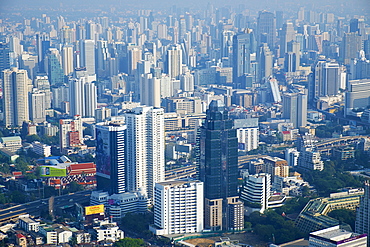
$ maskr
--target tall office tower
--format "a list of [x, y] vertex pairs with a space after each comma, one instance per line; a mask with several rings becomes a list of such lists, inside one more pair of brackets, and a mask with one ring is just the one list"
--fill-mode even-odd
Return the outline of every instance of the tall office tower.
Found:
[[77, 147], [83, 144], [83, 132], [82, 121], [81, 116], [74, 116], [73, 119], [60, 119], [59, 124], [60, 149], [61, 153], [65, 153], [67, 148], [70, 148]]
[[233, 127], [233, 120], [229, 118], [228, 112], [221, 100], [212, 100], [206, 113], [206, 119], [204, 124], [201, 128], [198, 143], [198, 177], [204, 184], [205, 190], [205, 227], [215, 229], [229, 229], [230, 216], [228, 213], [229, 204], [230, 200], [236, 202], [238, 194], [237, 190], [238, 166], [237, 156], [238, 142], [236, 131]]
[[[10, 37], [9, 38], [9, 48], [10, 52], [14, 52], [15, 55], [18, 56], [22, 54], [23, 50], [23, 45], [20, 44], [20, 39], [18, 37], [12, 36]], [[1, 43], [0, 45], [0, 51], [1, 49]], [[1, 51], [0, 53], [1, 54]], [[0, 59], [1, 61], [1, 58]], [[0, 56], [1, 57], [1, 55]]]
[[286, 54], [285, 52], [284, 65], [284, 71], [288, 73], [295, 72], [297, 70], [296, 63], [296, 54], [292, 52], [287, 52]]
[[[52, 94], [52, 102], [51, 100], [52, 108], [56, 109], [54, 108], [62, 109], [62, 106], [63, 102], [69, 102], [70, 100], [69, 94], [70, 94], [69, 90], [69, 86], [65, 84], [64, 84], [57, 87], [53, 87], [51, 88]], [[69, 108], [68, 111], [69, 113]]]
[[157, 27], [157, 38], [160, 39], [168, 39], [168, 30], [167, 25], [163, 24], [159, 24]]
[[83, 117], [95, 117], [95, 110], [97, 107], [97, 94], [96, 85], [90, 82], [86, 82], [84, 76], [78, 79], [74, 79], [70, 80], [69, 85], [70, 112], [71, 116], [79, 115]]
[[142, 51], [139, 47], [135, 46], [129, 46], [128, 49], [128, 74], [130, 75], [134, 75], [137, 69], [138, 63], [138, 62], [142, 60]]
[[179, 37], [180, 41], [184, 38], [186, 31], [186, 22], [184, 18], [180, 18], [179, 21]]
[[90, 39], [86, 39], [88, 40], [81, 40], [80, 43], [81, 47], [80, 48], [80, 66], [86, 68], [86, 71], [89, 76], [93, 75], [96, 73], [95, 70], [95, 41]]
[[97, 142], [96, 151], [96, 164], [97, 170], [96, 174], [97, 178], [97, 186], [99, 190], [108, 191], [109, 194], [118, 194], [126, 192], [126, 181], [127, 173], [125, 151], [126, 126], [121, 123], [109, 122], [96, 124], [96, 138]]
[[[370, 184], [368, 180], [366, 183], [365, 181], [365, 192], [363, 196], [361, 197], [359, 206], [356, 213], [355, 230], [356, 233], [365, 234], [370, 235]], [[368, 246], [370, 241], [368, 238]]]
[[305, 93], [287, 93], [283, 95], [283, 118], [288, 119], [293, 123], [294, 128], [298, 128], [302, 126], [306, 126], [307, 124], [307, 94]]
[[275, 46], [276, 34], [276, 28], [275, 17], [273, 13], [266, 11], [260, 11], [257, 20], [257, 43], [259, 44], [263, 43], [267, 43], [270, 49], [270, 50], [274, 51]]
[[257, 77], [259, 82], [262, 82], [267, 79], [272, 75], [273, 59], [273, 55], [268, 46], [267, 43], [262, 43], [257, 54], [258, 55], [257, 59], [258, 63], [258, 77]]
[[345, 33], [340, 46], [339, 54], [341, 62], [342, 62], [347, 65], [350, 64], [351, 60], [352, 59], [356, 58], [358, 53], [362, 48], [362, 40], [360, 35], [356, 32], [353, 32], [349, 33]]
[[343, 69], [337, 62], [333, 61], [326, 61], [325, 59], [319, 58], [317, 62], [312, 66], [312, 72], [310, 80], [310, 95], [310, 102], [320, 97], [331, 96], [335, 96], [339, 94], [339, 89], [341, 88], [345, 89], [345, 77], [343, 74]]
[[64, 83], [64, 75], [63, 70], [61, 64], [61, 58], [58, 50], [54, 48], [50, 48], [49, 51], [47, 58], [48, 64], [48, 75], [51, 85], [61, 84]]
[[82, 25], [77, 25], [76, 28], [76, 40], [82, 40], [86, 39], [86, 30], [84, 26]]
[[98, 77], [102, 77], [107, 76], [108, 70], [108, 61], [110, 57], [110, 54], [108, 50], [108, 42], [104, 40], [99, 40], [97, 41], [96, 58], [96, 69], [97, 75]]
[[160, 108], [147, 107], [143, 106], [132, 109], [132, 111], [125, 114], [125, 122], [127, 126], [126, 147], [126, 185], [127, 191], [136, 191], [140, 189], [144, 194], [147, 194], [149, 199], [153, 199], [153, 191], [155, 183], [162, 182], [164, 181], [165, 161], [164, 155], [165, 151], [164, 138], [164, 110]]
[[250, 66], [251, 60], [250, 58], [252, 38], [251, 31], [247, 29], [247, 32], [234, 35], [233, 40], [233, 80], [234, 88], [242, 88], [243, 82], [245, 80], [245, 76], [250, 73]]
[[3, 102], [4, 122], [6, 127], [15, 126], [22, 126], [24, 121], [29, 121], [28, 93], [29, 79], [26, 70], [20, 70], [17, 68], [13, 68], [2, 71], [3, 79], [2, 83], [3, 97]]
[[9, 55], [10, 57], [10, 52], [8, 44], [0, 42], [0, 75], [1, 73], [0, 80], [2, 77], [2, 71], [6, 69], [10, 69], [10, 60]]
[[73, 46], [71, 45], [64, 45], [62, 49], [62, 64], [64, 75], [70, 75], [74, 70], [74, 55]]
[[284, 20], [284, 12], [282, 11], [275, 11], [276, 21], [276, 27], [278, 31], [281, 27], [282, 28]]
[[366, 27], [365, 22], [363, 18], [354, 18], [350, 20], [350, 28], [349, 32], [356, 32], [360, 35], [362, 40], [367, 40], [368, 38], [366, 32]]
[[228, 30], [224, 30], [224, 31], [220, 33], [220, 39], [221, 45], [220, 43], [221, 49], [221, 58], [227, 57], [230, 59], [232, 58], [232, 54], [233, 38], [235, 34], [234, 31]]
[[203, 182], [190, 179], [184, 179], [182, 180], [177, 180], [158, 183], [155, 184], [154, 192], [154, 226], [150, 230], [156, 235], [180, 234], [187, 233], [195, 233], [203, 231], [204, 198], [203, 194], [204, 189]]
[[186, 72], [185, 74], [180, 75], [180, 87], [182, 91], [187, 92], [193, 92], [194, 90], [194, 77], [190, 72]]
[[39, 71], [43, 73], [44, 71], [45, 73], [45, 66], [43, 61], [50, 47], [50, 42], [49, 38], [45, 33], [41, 34], [37, 33], [39, 34], [36, 34], [36, 48], [38, 59], [38, 63]]
[[266, 173], [261, 173], [259, 174], [253, 175], [249, 175], [245, 178], [245, 182], [242, 188], [241, 194], [241, 198], [246, 201], [252, 203], [257, 203], [261, 205], [261, 209], [260, 212], [263, 213], [267, 208], [268, 210], [268, 202], [271, 196], [271, 175]]
[[84, 100], [85, 98], [84, 107], [84, 116], [87, 117], [95, 117], [95, 111], [97, 108], [97, 89], [95, 83], [90, 82], [86, 82], [84, 85]]
[[294, 28], [293, 23], [288, 21], [289, 22], [284, 23], [282, 28], [279, 33], [280, 39], [280, 57], [284, 57], [284, 55], [288, 50], [288, 42], [294, 41], [295, 39], [295, 32]]
[[76, 116], [76, 115], [80, 116], [84, 116], [84, 112], [85, 104], [84, 106], [85, 101], [84, 86], [85, 82], [85, 78], [83, 77], [79, 79], [73, 79], [69, 81], [69, 86], [70, 112], [70, 116]]
[[45, 101], [44, 106], [45, 104], [45, 109], [47, 109], [51, 108], [51, 101], [52, 99], [50, 87], [50, 83], [47, 76], [36, 76], [35, 80], [34, 81], [34, 85], [40, 93], [41, 92], [45, 94]]
[[140, 101], [141, 105], [152, 106], [156, 108], [160, 107], [161, 97], [161, 80], [155, 77], [150, 73], [142, 75], [141, 79], [140, 92]]
[[351, 115], [352, 110], [355, 109], [361, 108], [365, 108], [369, 105], [370, 93], [370, 79], [363, 79], [361, 80], [351, 80], [348, 82], [348, 86], [347, 90], [345, 94], [345, 115]]
[[370, 60], [370, 38], [367, 39], [369, 40], [365, 40], [364, 43], [364, 50], [363, 48], [365, 55], [366, 59], [369, 60]]
[[172, 45], [167, 51], [165, 66], [165, 70], [168, 75], [172, 78], [176, 78], [177, 80], [178, 76], [182, 73], [182, 50], [180, 45]]
[[41, 123], [45, 121], [46, 121], [46, 115], [45, 110], [47, 109], [45, 103], [45, 93], [41, 92], [36, 89], [33, 92], [29, 93], [29, 110], [30, 120], [34, 123]]
[[86, 30], [86, 39], [90, 40], [94, 40], [95, 38], [96, 29], [96, 25], [95, 23], [91, 21], [87, 21], [85, 24]]
[[301, 48], [300, 48], [301, 46], [299, 42], [295, 41], [289, 41], [287, 45], [287, 51], [288, 53], [291, 52], [294, 54], [295, 60], [295, 64], [294, 66], [296, 70], [298, 70], [300, 65], [301, 51], [300, 53]]

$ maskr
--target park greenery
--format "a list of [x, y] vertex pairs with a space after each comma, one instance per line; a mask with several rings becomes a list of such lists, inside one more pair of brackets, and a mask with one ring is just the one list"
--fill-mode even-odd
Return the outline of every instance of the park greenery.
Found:
[[346, 162], [340, 161], [341, 162], [333, 161], [326, 161], [324, 167], [324, 171], [313, 170], [309, 170], [301, 171], [304, 180], [309, 182], [316, 189], [319, 196], [327, 197], [330, 193], [337, 192], [339, 189], [347, 187], [358, 188], [363, 186], [363, 180], [359, 177], [355, 177], [345, 170]]
[[280, 244], [286, 242], [301, 238], [304, 236], [294, 225], [294, 221], [291, 220], [285, 217], [273, 210], [266, 210], [263, 215], [258, 212], [254, 212], [246, 218], [246, 226], [252, 226], [253, 232], [257, 234], [260, 239], [267, 242], [272, 242], [276, 244]]
[[345, 223], [351, 226], [352, 230], [355, 230], [356, 210], [344, 209], [338, 209], [330, 212], [328, 215], [329, 216], [336, 219], [341, 223]]
[[127, 238], [122, 239], [118, 241], [113, 244], [113, 247], [139, 247], [146, 246], [144, 241], [143, 239], [139, 239], [131, 238], [125, 237]]

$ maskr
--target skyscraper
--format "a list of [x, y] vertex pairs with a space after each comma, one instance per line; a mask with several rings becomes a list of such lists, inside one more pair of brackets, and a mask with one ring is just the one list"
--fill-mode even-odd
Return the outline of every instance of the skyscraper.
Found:
[[64, 75], [68, 75], [74, 72], [74, 61], [73, 46], [71, 45], [64, 45], [62, 49], [62, 64]]
[[149, 73], [142, 75], [140, 82], [141, 82], [140, 89], [140, 101], [142, 105], [157, 107], [160, 107], [161, 97], [161, 80], [155, 77], [150, 73]]
[[48, 75], [51, 85], [60, 84], [62, 84], [64, 81], [64, 76], [63, 69], [61, 65], [61, 58], [58, 50], [54, 48], [50, 48], [49, 51], [47, 58], [48, 64]]
[[[10, 60], [9, 56], [10, 50], [8, 44], [0, 42], [0, 72], [6, 69], [10, 69]], [[2, 74], [1, 72], [0, 78], [0, 79], [2, 78]]]
[[86, 82], [84, 76], [78, 79], [74, 79], [70, 80], [69, 87], [70, 109], [70, 115], [72, 116], [79, 115], [85, 117], [91, 117], [95, 116], [95, 110], [97, 107], [97, 92], [95, 84], [91, 82]]
[[237, 189], [238, 167], [237, 153], [238, 149], [238, 142], [236, 130], [233, 127], [233, 121], [229, 117], [228, 112], [223, 103], [219, 100], [212, 100], [206, 113], [206, 119], [204, 124], [201, 128], [198, 144], [198, 175], [200, 180], [204, 182], [205, 194], [205, 227], [215, 229], [228, 229], [229, 216], [228, 213], [228, 204], [230, 200], [236, 202], [238, 194]]
[[90, 39], [86, 39], [88, 40], [81, 40], [80, 42], [81, 46], [80, 53], [81, 51], [80, 60], [80, 66], [86, 68], [86, 71], [89, 76], [91, 76], [95, 74], [95, 41]]
[[258, 77], [257, 77], [260, 83], [261, 82], [267, 79], [272, 75], [273, 59], [273, 55], [268, 46], [267, 43], [263, 43], [259, 48], [259, 51], [257, 55], [258, 67]]
[[45, 121], [46, 121], [46, 115], [45, 110], [47, 109], [45, 104], [46, 100], [45, 101], [46, 96], [44, 92], [40, 92], [40, 91], [36, 89], [31, 93], [29, 93], [29, 108], [30, 120], [31, 120], [35, 123], [41, 123]]
[[250, 61], [251, 45], [252, 41], [251, 40], [252, 36], [249, 29], [247, 32], [234, 35], [233, 40], [233, 80], [234, 88], [242, 88], [243, 80], [245, 80], [245, 76], [250, 73], [250, 66], [251, 59]]
[[[356, 233], [364, 234], [365, 232], [369, 237], [370, 233], [370, 184], [368, 180], [366, 183], [365, 181], [365, 192], [363, 196], [361, 197], [359, 206], [356, 213], [355, 230]], [[368, 245], [370, 241], [368, 238]]]
[[271, 51], [274, 51], [275, 46], [276, 34], [276, 26], [275, 17], [273, 13], [266, 11], [260, 11], [257, 20], [257, 42], [259, 46], [262, 43], [267, 43]]
[[346, 65], [350, 63], [353, 58], [357, 57], [357, 53], [361, 50], [362, 46], [362, 41], [361, 36], [357, 33], [359, 32], [351, 32], [349, 33], [345, 33], [340, 46], [339, 55], [342, 63], [346, 64]]
[[28, 93], [29, 78], [26, 70], [20, 70], [17, 68], [13, 68], [11, 69], [7, 69], [2, 72], [3, 84], [2, 82], [3, 96], [3, 100], [4, 122], [6, 127], [15, 126], [22, 126], [24, 121], [29, 121]]
[[288, 51], [287, 48], [288, 42], [295, 40], [295, 32], [294, 27], [292, 22], [288, 22], [284, 23], [279, 35], [280, 37], [280, 57], [284, 57], [284, 54]]
[[180, 45], [173, 45], [172, 47], [167, 50], [166, 63], [166, 71], [171, 78], [178, 78], [178, 77], [182, 72], [182, 50]]
[[153, 191], [155, 183], [164, 181], [165, 162], [164, 155], [165, 151], [164, 138], [164, 110], [160, 108], [146, 107], [142, 106], [133, 109], [129, 112], [125, 114], [125, 123], [127, 126], [127, 132], [125, 141], [126, 145], [125, 151], [126, 165], [126, 187], [128, 191], [135, 191], [140, 190], [150, 198], [153, 198]]
[[305, 93], [287, 93], [283, 95], [283, 118], [290, 119], [296, 129], [297, 128], [308, 125], [307, 124], [307, 94]]
[[126, 126], [119, 123], [109, 122], [111, 123], [98, 123], [96, 126], [96, 138], [97, 142], [96, 151], [97, 185], [99, 190], [108, 191], [109, 194], [118, 194], [126, 192], [126, 182], [127, 170], [125, 152], [125, 146]]

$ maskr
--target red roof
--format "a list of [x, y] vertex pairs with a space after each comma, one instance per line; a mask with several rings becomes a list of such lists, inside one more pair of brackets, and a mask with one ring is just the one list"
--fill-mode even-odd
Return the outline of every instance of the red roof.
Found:
[[20, 238], [24, 238], [26, 237], [22, 234], [19, 233], [15, 235], [17, 236], [15, 237]]
[[282, 131], [282, 132], [285, 136], [286, 134], [290, 134], [290, 131]]
[[68, 175], [79, 175], [83, 173], [88, 174], [95, 174], [96, 172], [96, 165], [93, 163], [81, 163], [79, 164], [71, 164], [67, 169]]

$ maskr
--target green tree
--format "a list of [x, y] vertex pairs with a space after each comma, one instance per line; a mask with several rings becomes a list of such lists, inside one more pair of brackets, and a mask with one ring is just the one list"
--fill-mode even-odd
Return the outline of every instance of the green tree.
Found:
[[113, 246], [116, 247], [141, 247], [145, 246], [145, 243], [143, 239], [125, 238], [120, 240], [116, 242], [115, 242]]
[[354, 231], [355, 228], [356, 214], [355, 210], [343, 209], [336, 209], [338, 210], [334, 210], [329, 213], [328, 216], [332, 217], [342, 222], [349, 224]]

